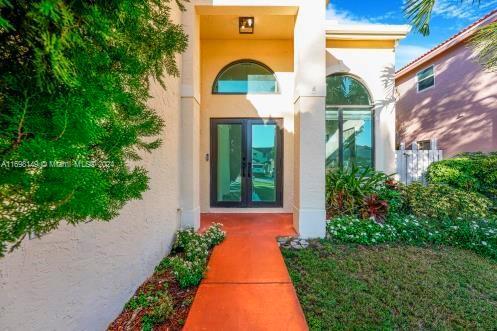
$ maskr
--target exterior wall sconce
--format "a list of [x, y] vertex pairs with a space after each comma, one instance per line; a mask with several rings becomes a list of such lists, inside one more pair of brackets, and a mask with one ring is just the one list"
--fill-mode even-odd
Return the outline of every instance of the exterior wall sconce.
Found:
[[255, 20], [254, 22], [254, 17], [239, 17], [239, 33], [242, 34], [253, 34], [254, 32], [254, 26]]

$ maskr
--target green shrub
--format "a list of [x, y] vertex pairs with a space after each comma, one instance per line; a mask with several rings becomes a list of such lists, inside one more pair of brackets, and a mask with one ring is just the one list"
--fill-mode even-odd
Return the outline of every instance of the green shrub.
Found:
[[402, 211], [404, 207], [403, 197], [402, 196], [399, 184], [394, 184], [396, 185], [391, 185], [383, 187], [376, 192], [379, 199], [388, 202], [388, 213], [398, 213]]
[[428, 243], [443, 243], [443, 234], [441, 231], [440, 223], [427, 219], [418, 218], [413, 215], [391, 214], [386, 222], [395, 229], [397, 241], [410, 244], [420, 245]]
[[497, 204], [497, 153], [484, 154], [482, 153], [464, 153], [453, 158], [434, 163], [429, 166], [427, 173], [427, 178], [430, 183], [445, 184], [458, 189], [477, 192], [484, 195], [493, 201], [494, 205]]
[[448, 185], [442, 184], [431, 184], [424, 186], [420, 183], [413, 183], [401, 188], [403, 198], [407, 211], [420, 218], [427, 218], [436, 220], [455, 219], [459, 217], [467, 219], [481, 219], [488, 216], [491, 203], [487, 198], [477, 193], [456, 189]]
[[446, 244], [468, 249], [472, 250], [478, 253], [497, 259], [497, 220], [495, 219], [471, 221], [460, 219], [455, 220], [446, 220], [443, 224], [443, 233], [444, 241]]
[[222, 229], [222, 224], [218, 223], [213, 223], [203, 234], [203, 236], [207, 241], [210, 248], [211, 248], [220, 243], [224, 240], [226, 233]]
[[173, 301], [169, 293], [165, 292], [160, 292], [152, 310], [142, 317], [142, 330], [153, 330], [153, 326], [164, 322], [171, 316], [174, 310]]
[[187, 261], [206, 260], [208, 256], [209, 252], [209, 244], [207, 240], [202, 236], [192, 238], [188, 243], [185, 249], [184, 253], [184, 257]]
[[414, 245], [440, 244], [459, 247], [471, 250], [483, 255], [497, 259], [497, 219], [468, 220], [460, 218], [448, 219], [438, 222], [434, 222], [429, 219], [420, 219], [412, 215], [391, 214], [383, 225], [370, 220], [364, 220], [351, 216], [336, 217], [327, 223], [327, 234], [329, 239], [344, 242], [366, 245], [375, 245], [385, 243], [405, 243]]
[[176, 238], [174, 243], [173, 246], [173, 251], [176, 252], [180, 252], [185, 250], [185, 249], [189, 244], [192, 240], [196, 240], [196, 238], [200, 238], [201, 235], [198, 233], [192, 228], [185, 228], [187, 229], [178, 230], [176, 234]]
[[210, 247], [208, 239], [201, 234], [196, 232], [193, 229], [189, 228], [187, 229], [178, 231], [175, 243], [173, 247], [173, 252], [177, 253], [181, 253], [184, 258], [189, 261], [193, 261], [197, 259], [205, 259], [208, 255], [208, 251]]
[[164, 259], [156, 268], [157, 271], [161, 271], [167, 268], [171, 268], [173, 274], [178, 281], [181, 287], [185, 288], [198, 285], [202, 279], [206, 268], [209, 249], [222, 242], [225, 237], [225, 233], [222, 229], [222, 224], [214, 223], [203, 233], [196, 232], [191, 228], [178, 231], [176, 237], [173, 247], [173, 251], [179, 255]]
[[365, 245], [371, 245], [395, 241], [397, 235], [395, 229], [391, 226], [387, 224], [379, 224], [371, 220], [366, 220], [360, 219], [354, 216], [341, 216], [330, 220], [327, 224], [327, 233], [329, 238], [337, 240]]
[[206, 267], [206, 259], [197, 259], [192, 261], [186, 260], [177, 256], [169, 258], [169, 265], [171, 268], [173, 274], [179, 283], [180, 287], [185, 288], [193, 286], [197, 286], [203, 278]]
[[162, 291], [155, 291], [155, 287], [150, 289], [146, 289], [136, 294], [126, 303], [125, 308], [133, 310], [140, 308], [147, 308], [156, 305], [161, 302], [162, 298], [166, 295], [170, 295], [166, 292]]
[[223, 241], [225, 237], [225, 233], [222, 229], [222, 224], [214, 223], [203, 233], [199, 233], [190, 228], [177, 231], [176, 238], [173, 248], [173, 252], [182, 253], [187, 260], [191, 261], [206, 258], [208, 254], [208, 250], [212, 248]]
[[142, 293], [135, 295], [126, 303], [125, 308], [134, 310], [138, 308], [143, 308], [148, 307], [151, 302], [151, 299], [149, 294], [145, 293]]
[[361, 208], [363, 208], [365, 198], [384, 190], [391, 190], [392, 188], [388, 187], [386, 183], [390, 181], [390, 177], [381, 172], [377, 172], [370, 168], [362, 169], [355, 167], [348, 169], [332, 169], [327, 172], [326, 177], [326, 206], [328, 218], [344, 215], [359, 215]]

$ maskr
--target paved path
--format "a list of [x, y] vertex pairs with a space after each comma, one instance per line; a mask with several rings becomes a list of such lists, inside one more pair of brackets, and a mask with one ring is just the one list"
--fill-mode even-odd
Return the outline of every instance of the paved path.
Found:
[[275, 238], [281, 235], [295, 235], [291, 214], [203, 214], [201, 227], [204, 228], [213, 222], [223, 223], [228, 235], [225, 241], [215, 248], [209, 262], [207, 275], [200, 285], [183, 330], [252, 330], [308, 330], [306, 322]]

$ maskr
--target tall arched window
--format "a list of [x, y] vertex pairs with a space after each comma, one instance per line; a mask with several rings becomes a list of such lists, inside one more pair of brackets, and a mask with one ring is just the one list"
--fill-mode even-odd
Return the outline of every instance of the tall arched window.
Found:
[[212, 92], [214, 94], [269, 94], [278, 92], [278, 85], [273, 71], [267, 66], [259, 62], [252, 60], [240, 60], [231, 63], [222, 69], [214, 81]]
[[335, 74], [327, 77], [326, 116], [326, 168], [345, 168], [355, 165], [361, 168], [370, 167], [374, 167], [374, 119], [373, 108], [370, 95], [364, 85], [357, 79], [350, 75], [344, 74]]

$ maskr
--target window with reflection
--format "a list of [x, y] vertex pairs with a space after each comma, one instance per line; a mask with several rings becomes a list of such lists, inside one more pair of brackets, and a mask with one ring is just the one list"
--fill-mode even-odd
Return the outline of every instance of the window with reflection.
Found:
[[360, 168], [374, 167], [374, 122], [373, 109], [370, 96], [364, 85], [354, 77], [344, 74], [335, 74], [327, 77], [326, 116], [326, 168], [347, 168], [354, 165]]
[[215, 94], [270, 94], [278, 92], [278, 85], [273, 71], [265, 65], [259, 62], [251, 60], [240, 60], [230, 64], [221, 70], [214, 83], [212, 92]]

